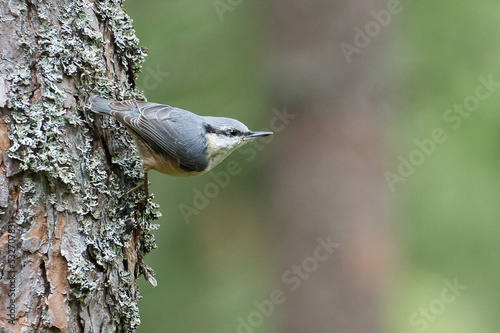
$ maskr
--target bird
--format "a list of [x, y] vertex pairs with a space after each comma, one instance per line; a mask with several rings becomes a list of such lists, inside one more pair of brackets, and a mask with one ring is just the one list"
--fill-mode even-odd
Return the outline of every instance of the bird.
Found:
[[[147, 184], [147, 174], [151, 169], [174, 177], [184, 177], [201, 175], [211, 170], [236, 149], [249, 142], [258, 138], [272, 135], [274, 132], [262, 131], [251, 131], [242, 123], [236, 119], [222, 117], [200, 116], [189, 111], [167, 105], [135, 100], [114, 101], [96, 95], [89, 97], [89, 107], [92, 112], [113, 117], [120, 123], [124, 125], [135, 140], [140, 155], [142, 159], [145, 174], [146, 193], [148, 198]], [[135, 188], [131, 189], [128, 193], [144, 184], [141, 184]]]

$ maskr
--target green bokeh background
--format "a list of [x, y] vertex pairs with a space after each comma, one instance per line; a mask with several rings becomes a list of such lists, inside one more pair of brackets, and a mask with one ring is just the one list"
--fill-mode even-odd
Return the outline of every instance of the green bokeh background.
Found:
[[[396, 172], [400, 155], [406, 158], [418, 148], [415, 142], [430, 138], [434, 128], [441, 128], [447, 137], [404, 182], [396, 184], [390, 199], [394, 210], [392, 223], [398, 246], [397, 270], [390, 284], [384, 318], [386, 332], [419, 332], [419, 327], [409, 322], [410, 317], [439, 298], [446, 279], [468, 287], [424, 328], [426, 333], [498, 332], [500, 328], [500, 255], [500, 157], [500, 86], [455, 130], [442, 119], [446, 111], [475, 93], [481, 76], [500, 82], [500, 41], [498, 29], [500, 3], [493, 1], [443, 3], [428, 0], [403, 2], [404, 9], [382, 33], [390, 42], [384, 55], [390, 65], [392, 95], [387, 97], [387, 121], [388, 171]], [[151, 188], [163, 214], [156, 236], [158, 248], [145, 260], [157, 273], [158, 287], [154, 288], [141, 280], [140, 287], [144, 297], [140, 304], [142, 324], [139, 332], [233, 332], [237, 324], [237, 318], [251, 312], [255, 299], [264, 299], [273, 288], [272, 248], [265, 197], [258, 195], [266, 187], [258, 178], [272, 158], [273, 148], [270, 144], [249, 164], [241, 154], [234, 153], [229, 160], [238, 162], [242, 169], [199, 213], [187, 219], [180, 214], [180, 204], [193, 205], [194, 190], [202, 190], [212, 180], [209, 176], [181, 179], [163, 176], [151, 171]], [[128, 0], [125, 4], [142, 45], [149, 48], [149, 55], [137, 82], [150, 101], [174, 105], [203, 115], [228, 116], [239, 119], [255, 130], [265, 127], [270, 119], [273, 106], [268, 93], [266, 58], [270, 34], [267, 2], [243, 1], [220, 19], [212, 2]], [[276, 332], [276, 318], [271, 317], [256, 332]], [[227, 168], [226, 161], [217, 168]]]

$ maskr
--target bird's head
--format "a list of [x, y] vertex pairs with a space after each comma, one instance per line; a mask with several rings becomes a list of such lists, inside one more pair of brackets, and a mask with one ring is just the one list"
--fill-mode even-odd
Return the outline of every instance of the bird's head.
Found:
[[271, 132], [261, 132], [251, 131], [242, 123], [234, 119], [218, 117], [205, 117], [205, 125], [207, 145], [207, 151], [209, 158], [209, 167], [211, 168], [220, 162], [234, 150], [248, 142], [257, 138], [274, 134]]

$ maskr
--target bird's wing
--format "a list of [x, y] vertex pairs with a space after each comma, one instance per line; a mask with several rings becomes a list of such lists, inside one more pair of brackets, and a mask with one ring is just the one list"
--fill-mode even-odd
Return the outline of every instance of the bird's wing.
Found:
[[205, 144], [192, 145], [194, 142], [203, 143], [205, 139], [202, 133], [201, 123], [198, 116], [187, 111], [164, 105], [152, 103], [136, 101], [122, 101], [109, 103], [112, 109], [111, 114], [118, 120], [125, 125], [154, 152], [170, 156], [180, 161], [181, 167], [187, 171], [202, 171], [208, 162], [205, 156]]

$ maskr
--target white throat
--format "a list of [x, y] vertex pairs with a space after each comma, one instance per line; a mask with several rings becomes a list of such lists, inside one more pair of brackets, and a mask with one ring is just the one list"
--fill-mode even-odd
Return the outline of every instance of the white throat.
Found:
[[207, 145], [209, 160], [208, 164], [207, 171], [213, 168], [223, 160], [233, 151], [239, 147], [244, 144], [244, 143], [241, 137], [229, 137], [224, 135], [209, 133], [206, 137], [207, 141]]

